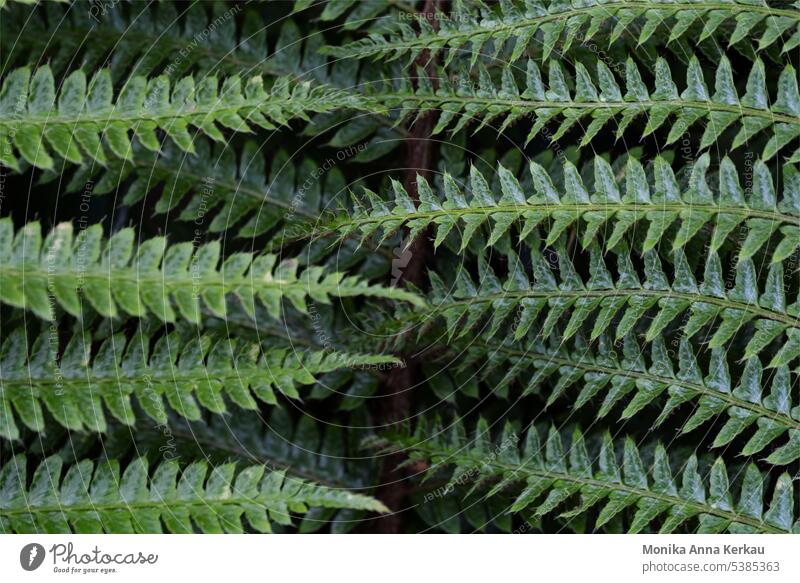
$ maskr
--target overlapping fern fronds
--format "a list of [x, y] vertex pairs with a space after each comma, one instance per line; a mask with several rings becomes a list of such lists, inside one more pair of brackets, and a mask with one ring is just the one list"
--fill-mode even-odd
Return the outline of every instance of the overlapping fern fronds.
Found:
[[[140, 75], [163, 74], [179, 78], [192, 71], [196, 73], [290, 76], [312, 80], [326, 71], [319, 65], [325, 61], [316, 52], [325, 43], [321, 34], [313, 34], [301, 43], [296, 42], [301, 30], [292, 19], [282, 22], [279, 30], [266, 32], [267, 25], [257, 12], [242, 6], [219, 3], [193, 2], [184, 7], [171, 2], [147, 3], [119, 2], [113, 5], [77, 4], [67, 11], [56, 4], [35, 8], [11, 6], [3, 16], [8, 28], [20, 31], [19, 35], [6, 34], [0, 40], [4, 68], [23, 63], [48, 63], [58, 75], [78, 65], [85, 70], [96, 70], [107, 65], [115, 82], [131, 73]], [[242, 28], [237, 32], [237, 15], [244, 15]]]
[[797, 0], [501, 0], [250, 3], [10, 3], [0, 0], [0, 530], [4, 532], [301, 532], [387, 529], [392, 531], [800, 533], [796, 474], [800, 460], [800, 155], [799, 8]]
[[323, 7], [318, 20], [328, 23], [343, 19], [341, 28], [346, 31], [362, 29], [372, 32], [379, 32], [386, 27], [390, 29], [397, 20], [397, 16], [409, 17], [413, 16], [417, 1], [399, 2], [388, 0], [374, 0], [367, 2], [356, 0], [342, 0], [334, 2], [318, 2], [314, 0], [294, 0], [294, 12], [308, 16], [308, 8]]
[[740, 379], [733, 383], [725, 349], [713, 349], [706, 371], [698, 363], [699, 352], [685, 336], [679, 342], [676, 364], [671, 353], [676, 350], [659, 338], [642, 346], [631, 333], [623, 339], [621, 351], [610, 336], [600, 336], [595, 347], [580, 336], [570, 343], [557, 342], [555, 333], [547, 342], [537, 337], [515, 342], [510, 338], [470, 344], [458, 341], [452, 348], [453, 352], [442, 360], [464, 371], [462, 377], [480, 380], [496, 377], [489, 385], [493, 395], [508, 398], [509, 384], [516, 383], [521, 389], [513, 394], [540, 396], [551, 409], [557, 402], [570, 400], [574, 410], [597, 406], [595, 415], [599, 421], [618, 411], [620, 419], [627, 420], [639, 416], [653, 420], [653, 426], [658, 429], [672, 416], [692, 410], [681, 426], [681, 434], [689, 433], [719, 418], [726, 421], [715, 433], [712, 447], [725, 448], [738, 438], [748, 436], [741, 447], [741, 455], [752, 456], [773, 448], [766, 458], [767, 463], [785, 467], [800, 458], [800, 423], [796, 417], [799, 405], [793, 402], [792, 387], [796, 379], [787, 365], [765, 371], [758, 358], [748, 358]]
[[[413, 435], [388, 438], [388, 442], [378, 443], [391, 450], [399, 448], [416, 459], [430, 460], [433, 469], [454, 466], [452, 482], [468, 475], [476, 486], [486, 484], [488, 498], [510, 487], [520, 493], [507, 512], [529, 512], [534, 518], [559, 512], [559, 516], [569, 519], [596, 509], [595, 529], [599, 529], [622, 513], [629, 516], [624, 522], [626, 532], [673, 532], [690, 524], [693, 531], [701, 533], [796, 533], [800, 527], [794, 507], [793, 483], [788, 473], [780, 474], [771, 492], [764, 487], [764, 476], [755, 464], [748, 464], [739, 481], [741, 485], [737, 496], [729, 478], [730, 469], [720, 457], [714, 462], [706, 479], [696, 455], [691, 453], [679, 466], [681, 477], [680, 487], [673, 476], [672, 461], [663, 445], [656, 445], [646, 466], [634, 440], [627, 438], [620, 449], [608, 433], [596, 439], [592, 435], [592, 454], [585, 435], [578, 429], [572, 432], [568, 449], [564, 451], [564, 436], [554, 427], [550, 428], [542, 446], [539, 428], [530, 427], [522, 437], [507, 424], [501, 437], [493, 441], [486, 422], [479, 422], [472, 438], [456, 430], [421, 423]], [[650, 527], [658, 519], [660, 526]]]
[[306, 223], [315, 221], [337, 196], [344, 197], [346, 193], [346, 181], [340, 169], [333, 167], [318, 180], [309, 180], [309, 176], [320, 173], [321, 163], [310, 158], [293, 162], [285, 150], [280, 150], [272, 155], [268, 168], [264, 160], [265, 154], [270, 155], [254, 140], [247, 140], [238, 154], [229, 144], [210, 145], [205, 141], [195, 142], [195, 155], [188, 154], [172, 143], [164, 145], [159, 152], [152, 152], [140, 147], [134, 147], [133, 161], [110, 160], [106, 167], [85, 166], [73, 176], [66, 188], [70, 192], [83, 192], [90, 183], [95, 196], [124, 190], [123, 204], [131, 205], [157, 197], [153, 209], [158, 214], [168, 213], [184, 203], [178, 215], [178, 220], [200, 222], [212, 233], [234, 229], [238, 237], [258, 236], [285, 222], [302, 221]]

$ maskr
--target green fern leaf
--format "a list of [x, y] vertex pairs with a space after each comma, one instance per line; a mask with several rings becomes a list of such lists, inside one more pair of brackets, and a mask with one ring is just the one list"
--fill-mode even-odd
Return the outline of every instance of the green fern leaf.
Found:
[[273, 254], [232, 253], [220, 264], [221, 244], [217, 241], [195, 247], [191, 241], [168, 246], [164, 237], [153, 238], [134, 246], [134, 229], [123, 229], [105, 241], [101, 225], [96, 224], [74, 236], [72, 224], [63, 223], [55, 227], [43, 242], [39, 223], [29, 223], [14, 235], [11, 219], [0, 219], [0, 302], [31, 310], [43, 319], [53, 320], [56, 302], [70, 314], [81, 317], [84, 309], [81, 296], [102, 316], [114, 317], [122, 313], [137, 316], [152, 314], [165, 322], [174, 322], [179, 316], [193, 323], [199, 322], [203, 312], [222, 318], [226, 313], [226, 296], [235, 295], [251, 318], [258, 302], [265, 306], [272, 317], [279, 318], [282, 312], [281, 301], [285, 299], [302, 312], [306, 312], [306, 298], [327, 304], [331, 297], [369, 296], [403, 300], [421, 304], [422, 300], [407, 290], [370, 285], [359, 277], [327, 272], [323, 267], [310, 266], [298, 274], [298, 261], [290, 259], [281, 261]]
[[[408, 206], [408, 195], [400, 184], [394, 185], [398, 200], [391, 206], [370, 203], [357, 205], [352, 217], [334, 220], [328, 229], [350, 236], [359, 236], [364, 240], [375, 233], [385, 237], [405, 225], [415, 234], [429, 228], [436, 232], [434, 246], [440, 245], [451, 232], [460, 239], [460, 250], [466, 249], [478, 228], [484, 225], [490, 228], [488, 245], [497, 242], [515, 223], [521, 225], [520, 235], [523, 239], [541, 225], [547, 226], [546, 245], [552, 245], [566, 229], [578, 225], [580, 240], [585, 248], [602, 233], [607, 248], [616, 248], [630, 231], [645, 230], [644, 240], [636, 243], [636, 250], [644, 252], [658, 248], [680, 250], [708, 224], [714, 227], [709, 249], [715, 253], [737, 227], [746, 227], [748, 234], [740, 249], [739, 262], [752, 258], [772, 238], [779, 239], [772, 256], [773, 265], [792, 255], [800, 244], [800, 173], [794, 164], [783, 166], [783, 192], [779, 201], [768, 166], [760, 160], [753, 165], [753, 188], [746, 199], [733, 163], [725, 157], [720, 164], [716, 189], [706, 180], [711, 158], [705, 153], [691, 167], [688, 181], [682, 188], [671, 167], [663, 158], [657, 157], [649, 174], [635, 157], [629, 157], [623, 176], [618, 176], [602, 157], [595, 157], [593, 182], [588, 187], [574, 165], [565, 161], [562, 175], [552, 176], [540, 165], [531, 163], [525, 190], [507, 169], [499, 167], [500, 193], [491, 192], [483, 175], [474, 167], [470, 174], [470, 199], [449, 175], [444, 177], [443, 196], [437, 196], [423, 177], [416, 178], [421, 186], [420, 202]], [[675, 234], [670, 231], [672, 224], [681, 226]], [[323, 235], [327, 229], [323, 225], [317, 232]], [[526, 189], [534, 191], [526, 199]]]
[[310, 82], [293, 83], [286, 78], [279, 78], [268, 92], [261, 77], [252, 77], [244, 82], [237, 76], [228, 77], [221, 83], [214, 77], [205, 77], [197, 81], [187, 76], [173, 84], [164, 75], [149, 80], [140, 76], [130, 77], [115, 99], [109, 70], [104, 69], [95, 74], [89, 83], [83, 70], [74, 71], [64, 82], [57, 96], [52, 70], [44, 65], [33, 73], [27, 68], [16, 69], [5, 76], [0, 94], [0, 137], [5, 145], [0, 153], [0, 162], [18, 171], [21, 159], [36, 167], [50, 170], [54, 168], [53, 154], [73, 163], [82, 164], [89, 159], [104, 166], [108, 159], [103, 142], [116, 157], [128, 160], [133, 156], [131, 135], [148, 150], [157, 151], [161, 144], [155, 130], [161, 130], [182, 150], [194, 154], [194, 139], [190, 127], [216, 141], [225, 140], [221, 128], [237, 132], [247, 132], [256, 127], [272, 130], [294, 118], [307, 118], [307, 115], [355, 105], [358, 101], [341, 91], [321, 86], [312, 87]]
[[733, 383], [724, 349], [713, 349], [707, 371], [701, 370], [697, 352], [686, 338], [679, 340], [677, 368], [673, 361], [672, 350], [660, 337], [642, 349], [632, 334], [624, 336], [620, 355], [612, 338], [602, 334], [594, 347], [578, 336], [572, 343], [557, 341], [555, 333], [547, 343], [535, 337], [522, 342], [509, 339], [492, 342], [474, 342], [459, 351], [458, 367], [465, 378], [488, 379], [497, 370], [501, 379], [489, 384], [494, 395], [504, 396], [512, 382], [518, 383], [523, 395], [538, 394], [545, 400], [548, 408], [568, 396], [574, 409], [597, 406], [596, 417], [602, 420], [621, 407], [620, 418], [624, 420], [649, 412], [648, 407], [659, 412], [653, 426], [658, 427], [683, 406], [695, 404], [694, 412], [683, 424], [681, 432], [688, 433], [714, 419], [722, 418], [727, 421], [716, 433], [713, 447], [727, 447], [735, 437], [750, 435], [740, 452], [751, 457], [789, 436], [767, 459], [774, 465], [787, 465], [800, 457], [800, 450], [796, 446], [800, 433], [800, 424], [795, 417], [800, 405], [792, 404], [790, 372], [788, 366], [779, 366], [768, 376], [757, 358], [747, 359], [740, 381]]
[[[532, 251], [532, 277], [527, 274], [521, 261], [512, 253], [507, 258], [509, 274], [505, 282], [496, 274], [484, 256], [479, 257], [479, 281], [473, 281], [466, 269], [460, 269], [451, 285], [435, 285], [427, 307], [403, 318], [404, 325], [440, 316], [445, 319], [449, 337], [478, 336], [485, 340], [492, 338], [514, 317], [514, 338], [518, 340], [526, 336], [534, 323], [544, 318], [540, 334], [548, 337], [560, 320], [566, 322], [562, 339], [567, 340], [580, 331], [585, 322], [593, 322], [590, 335], [592, 341], [607, 332], [619, 340], [643, 323], [644, 338], [647, 343], [657, 340], [674, 321], [682, 321], [682, 334], [688, 340], [704, 329], [710, 348], [724, 348], [732, 337], [750, 324], [757, 330], [746, 347], [744, 358], [751, 358], [761, 353], [772, 341], [795, 337], [800, 331], [800, 298], [795, 298], [788, 307], [783, 266], [780, 262], [771, 266], [764, 292], [759, 291], [756, 267], [750, 259], [739, 262], [733, 289], [726, 289], [718, 256], [712, 253], [706, 260], [703, 281], [697, 282], [685, 256], [679, 249], [674, 255], [672, 282], [665, 274], [662, 262], [653, 250], [644, 255], [644, 277], [640, 278], [633, 265], [630, 254], [624, 250], [617, 256], [614, 270], [606, 263], [597, 245], [591, 247], [590, 274], [585, 282], [563, 250], [547, 257]], [[485, 317], [487, 329], [475, 330]], [[781, 359], [772, 365], [788, 364]], [[561, 277], [552, 270], [557, 267]], [[708, 324], [719, 322], [709, 329]]]
[[273, 406], [278, 403], [276, 393], [292, 399], [301, 399], [298, 387], [314, 384], [319, 376], [340, 369], [399, 363], [395, 357], [306, 350], [300, 353], [286, 345], [262, 350], [259, 345], [240, 342], [233, 338], [205, 335], [186, 340], [175, 332], [154, 339], [142, 332], [128, 339], [122, 334], [113, 335], [94, 350], [88, 340], [75, 335], [61, 353], [47, 333], [29, 340], [21, 328], [8, 335], [0, 347], [0, 437], [17, 440], [21, 434], [13, 413], [32, 431], [45, 431], [43, 407], [63, 426], [71, 430], [105, 432], [107, 428], [106, 410], [120, 423], [134, 425], [136, 417], [131, 401], [132, 395], [148, 417], [165, 426], [168, 420], [164, 399], [178, 414], [190, 420], [200, 420], [202, 408], [221, 415], [227, 411], [226, 398], [240, 408], [255, 410], [259, 401]]
[[285, 476], [283, 471], [266, 472], [264, 466], [250, 466], [238, 471], [235, 464], [224, 464], [210, 469], [205, 462], [197, 461], [182, 469], [177, 462], [167, 460], [149, 472], [148, 463], [139, 457], [127, 465], [120, 476], [120, 462], [113, 461], [96, 464], [88, 459], [68, 468], [64, 476], [61, 458], [55, 456], [47, 458], [37, 468], [29, 485], [27, 475], [27, 461], [24, 455], [19, 455], [6, 462], [0, 470], [0, 530], [5, 533], [134, 533], [138, 532], [207, 533], [242, 533], [245, 527], [264, 533], [272, 532], [272, 525], [291, 525], [291, 513], [304, 514], [312, 507], [361, 509], [377, 512], [388, 512], [383, 504], [367, 496], [328, 488]]
[[[369, 98], [375, 111], [386, 108], [407, 116], [419, 111], [442, 110], [434, 134], [451, 127], [454, 134], [473, 121], [480, 121], [478, 130], [497, 121], [496, 130], [500, 132], [516, 121], [527, 117], [535, 121], [526, 141], [533, 140], [549, 122], [559, 122], [558, 128], [544, 136], [554, 142], [560, 139], [571, 129], [578, 127], [583, 136], [580, 146], [586, 146], [612, 119], [617, 121], [616, 138], [621, 138], [631, 122], [640, 117], [647, 119], [641, 137], [650, 135], [671, 120], [671, 129], [665, 141], [666, 145], [675, 144], [696, 122], [705, 121], [706, 128], [700, 144], [703, 149], [715, 144], [724, 129], [739, 127], [731, 145], [732, 150], [752, 141], [759, 134], [772, 130], [760, 156], [765, 160], [772, 158], [800, 135], [800, 97], [795, 69], [789, 63], [781, 73], [776, 96], [768, 96], [764, 63], [758, 58], [749, 72], [746, 95], [739, 96], [735, 87], [730, 62], [723, 56], [716, 71], [715, 90], [712, 94], [706, 85], [699, 60], [695, 57], [690, 58], [685, 89], [680, 93], [665, 59], [659, 58], [655, 66], [655, 86], [651, 90], [643, 83], [638, 66], [629, 58], [626, 65], [626, 90], [620, 87], [614, 74], [602, 60], [597, 61], [597, 85], [583, 63], [576, 63], [574, 80], [570, 78], [559, 61], [550, 61], [548, 85], [544, 85], [538, 66], [532, 60], [528, 60], [526, 90], [520, 91], [510, 68], [504, 69], [502, 85], [497, 88], [484, 68], [477, 84], [472, 83], [467, 72], [452, 79], [443, 73], [439, 75], [439, 89], [435, 92], [424, 90], [412, 91], [409, 86], [374, 88]], [[790, 161], [800, 161], [800, 151], [795, 150]]]
[[[754, 463], [747, 466], [737, 504], [725, 464], [719, 457], [711, 468], [707, 486], [699, 471], [697, 457], [693, 453], [681, 467], [682, 485], [678, 485], [673, 478], [669, 456], [662, 445], [656, 445], [651, 462], [645, 467], [635, 442], [629, 438], [625, 440], [621, 468], [616, 447], [609, 434], [604, 434], [597, 454], [590, 456], [584, 435], [577, 429], [573, 432], [568, 450], [564, 451], [563, 436], [552, 426], [542, 446], [537, 428], [531, 427], [523, 438], [491, 444], [488, 453], [478, 443], [486, 443], [491, 437], [479, 425], [473, 439], [460, 439], [438, 427], [418, 428], [414, 436], [390, 439], [391, 445], [404, 447], [431, 461], [436, 469], [453, 465], [461, 469], [470, 468], [473, 481], [497, 480], [499, 487], [493, 488], [490, 495], [505, 488], [517, 488], [519, 494], [509, 512], [531, 511], [537, 517], [560, 511], [563, 517], [570, 518], [597, 507], [596, 530], [623, 511], [632, 517], [626, 521], [626, 531], [630, 533], [649, 531], [651, 522], [659, 518], [661, 532], [673, 532], [687, 522], [694, 522], [697, 533], [790, 533], [799, 529], [791, 478], [786, 472], [778, 478], [765, 512], [764, 477]], [[524, 445], [517, 450], [517, 440]]]
[[481, 57], [497, 58], [500, 54], [512, 63], [523, 54], [534, 39], [543, 46], [543, 59], [555, 52], [566, 53], [579, 37], [583, 44], [598, 44], [604, 39], [609, 47], [622, 36], [633, 41], [638, 46], [647, 45], [657, 28], [669, 33], [665, 37], [670, 44], [687, 37], [691, 39], [690, 31], [703, 40], [714, 35], [726, 37], [730, 46], [751, 38], [758, 51], [766, 50], [785, 35], [790, 38], [781, 45], [781, 52], [786, 53], [797, 47], [800, 40], [800, 17], [796, 10], [772, 7], [760, 2], [733, 1], [725, 3], [683, 0], [672, 2], [653, 1], [635, 2], [590, 0], [578, 3], [544, 0], [499, 2], [499, 10], [489, 11], [479, 2], [457, 2], [449, 13], [437, 11], [438, 30], [428, 26], [419, 31], [407, 24], [397, 24], [396, 31], [384, 36], [376, 35], [340, 46], [326, 46], [323, 52], [341, 58], [356, 58], [395, 59], [406, 55], [411, 62], [424, 51], [443, 56], [445, 65], [458, 56], [468, 56], [473, 64]]

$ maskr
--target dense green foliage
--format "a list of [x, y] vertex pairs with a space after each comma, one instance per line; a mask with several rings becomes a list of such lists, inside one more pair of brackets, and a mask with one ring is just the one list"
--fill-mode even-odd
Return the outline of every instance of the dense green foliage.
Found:
[[800, 145], [800, 3], [790, 0], [532, 0], [217, 2], [0, 1], [0, 532], [555, 532], [800, 533]]

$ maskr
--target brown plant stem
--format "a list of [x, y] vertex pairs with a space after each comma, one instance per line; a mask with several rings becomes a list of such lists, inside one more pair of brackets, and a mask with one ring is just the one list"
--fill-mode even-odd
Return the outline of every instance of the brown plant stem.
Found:
[[[402, 511], [405, 500], [409, 492], [408, 475], [405, 470], [396, 468], [406, 459], [402, 453], [393, 453], [383, 458], [379, 487], [376, 495], [393, 513], [376, 520], [376, 531], [380, 533], [402, 533]], [[433, 165], [433, 143], [430, 139], [439, 112], [429, 111], [416, 120], [406, 140], [406, 167], [403, 186], [414, 201], [418, 201], [417, 175], [429, 179]], [[384, 423], [396, 423], [408, 418], [411, 402], [411, 392], [419, 381], [419, 363], [412, 355], [402, 354], [406, 367], [394, 369], [387, 377], [383, 386], [383, 396], [380, 415]], [[412, 285], [422, 289], [424, 283], [426, 262], [430, 251], [428, 238], [424, 232], [411, 241], [406, 252], [411, 257], [397, 278], [397, 285]], [[436, 10], [443, 11], [444, 1], [426, 0], [421, 14], [437, 29], [438, 24], [433, 15]], [[435, 84], [435, 63], [425, 50], [417, 59], [417, 65], [425, 66], [428, 74]], [[403, 245], [408, 244], [404, 237]]]

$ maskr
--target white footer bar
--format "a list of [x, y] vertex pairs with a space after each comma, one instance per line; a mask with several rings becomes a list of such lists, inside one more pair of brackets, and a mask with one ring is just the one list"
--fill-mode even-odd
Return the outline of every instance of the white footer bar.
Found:
[[773, 582], [800, 581], [800, 537], [791, 535], [535, 535], [523, 536], [499, 535], [128, 535], [8, 535], [0, 536], [0, 581], [80, 581], [85, 580], [117, 582], [165, 581], [187, 576], [200, 576], [202, 581], [233, 582], [238, 577], [257, 575], [267, 581], [285, 577], [297, 581], [412, 583], [443, 581], [508, 581], [513, 577], [524, 581], [579, 580], [622, 583], [630, 581], [678, 582], [733, 581]]

